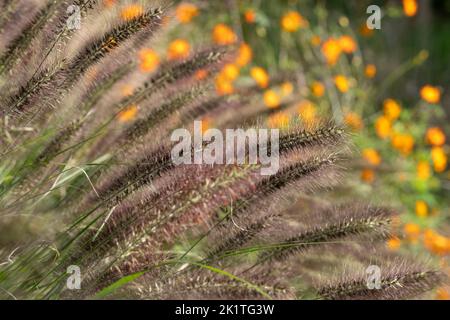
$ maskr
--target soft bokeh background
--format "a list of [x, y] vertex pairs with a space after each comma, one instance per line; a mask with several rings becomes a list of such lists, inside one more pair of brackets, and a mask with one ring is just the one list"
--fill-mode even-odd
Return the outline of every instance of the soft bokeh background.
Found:
[[[239, 55], [224, 67], [215, 80], [217, 93], [225, 95], [231, 94], [241, 86], [255, 83], [265, 90], [260, 99], [268, 108], [267, 125], [273, 127], [287, 126], [290, 122], [299, 120], [308, 123], [332, 117], [337, 121], [345, 122], [353, 132], [353, 139], [357, 150], [355, 160], [348, 164], [348, 174], [336, 194], [336, 199], [343, 199], [348, 194], [398, 208], [402, 215], [395, 227], [396, 235], [385, 244], [392, 250], [427, 257], [448, 272], [448, 255], [450, 251], [449, 203], [450, 175], [447, 162], [449, 151], [448, 147], [450, 102], [450, 1], [426, 0], [380, 1], [254, 0], [190, 1], [175, 2], [176, 9], [172, 18], [167, 21], [172, 27], [171, 35], [166, 54], [173, 57], [186, 55], [192, 47], [211, 43], [236, 46]], [[367, 6], [377, 4], [382, 10], [381, 30], [367, 29]], [[449, 299], [449, 289], [444, 287], [437, 290], [436, 299]], [[214, 126], [214, 119], [203, 119], [208, 126]], [[198, 77], [206, 76], [200, 71]]]

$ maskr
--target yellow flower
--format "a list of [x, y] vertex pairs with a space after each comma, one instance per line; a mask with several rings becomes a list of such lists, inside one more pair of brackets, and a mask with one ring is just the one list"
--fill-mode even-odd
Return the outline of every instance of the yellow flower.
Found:
[[414, 223], [406, 223], [404, 227], [404, 231], [409, 241], [415, 242], [417, 241], [420, 234], [420, 226]]
[[150, 49], [143, 49], [139, 52], [140, 64], [140, 70], [144, 72], [150, 72], [155, 70], [158, 66], [160, 62], [159, 56], [158, 55], [154, 50]]
[[432, 104], [436, 104], [440, 102], [440, 99], [441, 93], [439, 88], [430, 85], [426, 85], [421, 88], [420, 93], [422, 99], [427, 102]]
[[385, 116], [381, 116], [376, 119], [375, 124], [375, 129], [377, 134], [380, 138], [385, 139], [391, 135], [392, 131], [392, 125], [390, 120]]
[[247, 23], [251, 24], [255, 22], [256, 16], [255, 11], [252, 9], [247, 9], [244, 13], [244, 18]]
[[268, 123], [271, 128], [286, 128], [289, 124], [289, 119], [290, 121], [289, 115], [283, 112], [277, 112], [277, 113], [270, 116], [268, 120]]
[[378, 166], [381, 162], [381, 158], [379, 154], [375, 149], [371, 148], [367, 148], [362, 151], [362, 155], [365, 160], [370, 164], [374, 166]]
[[326, 62], [330, 65], [335, 65], [338, 60], [340, 56], [342, 51], [339, 41], [333, 38], [330, 38], [327, 40], [322, 44], [321, 51], [326, 60]]
[[386, 99], [383, 104], [383, 108], [384, 114], [388, 119], [392, 121], [397, 119], [399, 116], [401, 112], [401, 107], [398, 102], [392, 99]]
[[121, 122], [128, 122], [134, 120], [137, 114], [138, 110], [138, 109], [136, 105], [132, 105], [127, 108], [119, 113], [118, 116], [118, 120]]
[[250, 74], [251, 76], [261, 88], [265, 88], [268, 86], [269, 82], [269, 76], [268, 74], [263, 68], [259, 67], [252, 67], [250, 71]]
[[345, 93], [349, 90], [350, 86], [349, 82], [345, 76], [341, 75], [338, 75], [334, 77], [334, 81], [336, 86], [340, 92]]
[[264, 92], [263, 98], [264, 102], [267, 107], [272, 108], [278, 108], [280, 104], [280, 98], [276, 92], [272, 90], [268, 90]]
[[176, 39], [170, 43], [168, 50], [168, 56], [169, 60], [175, 60], [184, 59], [188, 57], [190, 52], [190, 45], [186, 40], [182, 39]]
[[215, 26], [212, 33], [213, 40], [216, 44], [221, 45], [227, 45], [235, 43], [237, 41], [237, 37], [233, 30], [228, 26], [226, 24], [220, 23]]
[[281, 26], [284, 31], [289, 32], [294, 32], [301, 28], [308, 26], [308, 22], [301, 16], [299, 12], [295, 11], [288, 11], [281, 19]]
[[394, 134], [391, 141], [394, 148], [396, 149], [405, 156], [410, 154], [414, 146], [414, 139], [411, 135], [407, 134]]
[[226, 80], [230, 81], [234, 81], [239, 75], [240, 71], [238, 67], [236, 65], [232, 64], [226, 64], [222, 69], [220, 73]]
[[344, 119], [345, 123], [352, 129], [355, 131], [357, 131], [363, 128], [363, 123], [361, 118], [357, 113], [351, 112], [349, 112], [345, 114]]
[[311, 86], [311, 90], [313, 95], [316, 97], [321, 97], [324, 95], [325, 91], [325, 87], [322, 83], [318, 81], [314, 81]]
[[320, 36], [316, 35], [315, 35], [311, 37], [311, 44], [316, 47], [320, 45], [321, 44], [321, 40]]
[[289, 96], [293, 92], [294, 88], [292, 83], [290, 82], [283, 82], [281, 86], [281, 91], [284, 97], [285, 96]]
[[361, 180], [367, 183], [371, 183], [373, 182], [375, 178], [375, 174], [373, 170], [369, 169], [365, 169], [361, 171]]
[[438, 255], [445, 255], [450, 253], [450, 239], [446, 237], [441, 235], [433, 230], [429, 229], [427, 229], [424, 234], [424, 244], [427, 249], [433, 253], [437, 254]]
[[424, 180], [428, 179], [430, 177], [431, 173], [430, 165], [429, 165], [428, 161], [419, 161], [416, 168], [417, 172], [417, 175], [419, 179]]
[[387, 242], [387, 246], [390, 250], [395, 251], [399, 249], [401, 245], [401, 240], [397, 237], [393, 236], [395, 237], [391, 237]]
[[199, 14], [199, 11], [196, 5], [189, 3], [181, 3], [176, 9], [176, 16], [179, 22], [184, 23], [189, 23], [193, 18]]
[[239, 48], [238, 53], [238, 55], [235, 62], [238, 66], [242, 67], [245, 66], [252, 60], [253, 54], [251, 47], [247, 44], [246, 43], [242, 43]]
[[313, 103], [307, 100], [303, 100], [305, 101], [300, 102], [297, 107], [298, 112], [301, 119], [304, 123], [312, 123], [315, 121], [316, 117], [316, 108]]
[[427, 143], [433, 146], [441, 146], [445, 144], [446, 138], [444, 133], [440, 128], [436, 127], [432, 127], [427, 130], [426, 135], [426, 139]]
[[425, 201], [421, 200], [417, 200], [415, 204], [415, 212], [417, 216], [422, 218], [427, 216], [428, 214], [428, 207]]
[[376, 75], [377, 71], [376, 66], [372, 64], [368, 64], [365, 69], [365, 74], [367, 78], [374, 78]]
[[232, 82], [229, 80], [224, 78], [222, 74], [221, 76], [220, 74], [216, 77], [215, 82], [216, 92], [220, 95], [226, 95], [231, 94], [234, 92], [234, 88]]
[[144, 9], [141, 5], [135, 4], [131, 4], [129, 5], [128, 5], [121, 10], [121, 16], [123, 20], [129, 21], [143, 14], [144, 10]]
[[447, 156], [443, 148], [441, 147], [433, 147], [431, 151], [431, 155], [433, 163], [434, 169], [437, 172], [444, 172], [447, 166]]
[[417, 0], [403, 0], [403, 10], [406, 16], [407, 16], [411, 17], [416, 15], [418, 8]]
[[355, 41], [352, 37], [347, 35], [343, 35], [338, 39], [339, 45], [340, 46], [342, 51], [348, 54], [355, 52], [357, 48], [357, 45]]

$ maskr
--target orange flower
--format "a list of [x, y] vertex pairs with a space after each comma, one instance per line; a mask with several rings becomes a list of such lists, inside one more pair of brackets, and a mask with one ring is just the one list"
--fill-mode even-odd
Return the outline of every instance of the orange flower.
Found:
[[392, 131], [392, 125], [390, 120], [385, 116], [381, 116], [376, 119], [375, 124], [375, 129], [377, 134], [380, 138], [385, 139], [391, 135]]
[[313, 95], [317, 97], [321, 97], [323, 96], [325, 92], [325, 88], [323, 84], [322, 83], [318, 81], [314, 81], [311, 86], [311, 90]]
[[398, 102], [392, 99], [386, 99], [383, 104], [383, 108], [384, 114], [388, 119], [392, 121], [397, 119], [399, 116], [401, 112], [401, 107]]
[[121, 91], [122, 95], [126, 97], [131, 96], [133, 94], [134, 90], [133, 86], [129, 85], [124, 85], [123, 87], [122, 85]]
[[436, 127], [432, 127], [427, 130], [426, 135], [426, 139], [427, 143], [433, 146], [441, 146], [445, 144], [446, 138], [444, 133], [440, 128]]
[[127, 108], [119, 113], [118, 116], [118, 120], [121, 122], [128, 122], [134, 120], [137, 114], [138, 110], [137, 106], [136, 105], [132, 105]]
[[202, 133], [205, 133], [205, 131], [211, 128], [212, 128], [212, 120], [208, 117], [206, 117], [201, 119], [201, 127], [200, 129]]
[[238, 66], [242, 67], [245, 66], [252, 60], [253, 54], [251, 47], [247, 44], [246, 43], [242, 43], [239, 48], [238, 53], [238, 55], [235, 62]]
[[287, 82], [282, 83], [281, 87], [281, 91], [283, 96], [288, 96], [293, 93], [294, 88], [292, 83], [287, 81]]
[[252, 9], [247, 9], [244, 13], [244, 18], [247, 23], [251, 24], [255, 22], [256, 16], [255, 11]]
[[372, 64], [368, 64], [365, 69], [365, 74], [367, 78], [374, 78], [376, 75], [377, 71], [376, 66]]
[[381, 162], [381, 158], [379, 154], [375, 149], [371, 148], [367, 148], [362, 151], [362, 155], [365, 160], [370, 164], [374, 166], [378, 166]]
[[234, 92], [234, 88], [232, 82], [226, 79], [221, 75], [220, 74], [216, 77], [215, 82], [216, 92], [220, 95], [226, 95], [231, 94]]
[[439, 88], [430, 85], [426, 85], [421, 88], [420, 93], [422, 99], [427, 102], [431, 104], [436, 104], [440, 102], [440, 99], [441, 93]]
[[329, 39], [325, 41], [322, 45], [321, 51], [326, 60], [329, 65], [335, 65], [338, 60], [340, 56], [342, 51], [339, 41], [333, 38], [329, 38]]
[[268, 123], [271, 128], [286, 128], [289, 124], [289, 119], [290, 121], [289, 115], [283, 112], [277, 112], [277, 113], [270, 116], [268, 120]]
[[370, 37], [372, 36], [374, 32], [373, 30], [368, 28], [366, 23], [363, 23], [360, 28], [359, 31], [360, 34], [364, 37]]
[[344, 119], [345, 123], [351, 128], [356, 131], [357, 131], [363, 128], [363, 123], [361, 118], [357, 113], [351, 112], [349, 112], [345, 114]]
[[438, 288], [436, 292], [436, 299], [439, 300], [450, 300], [450, 295], [449, 291], [444, 288], [440, 287], [442, 288]]
[[311, 44], [316, 47], [320, 45], [321, 44], [321, 40], [320, 36], [316, 35], [315, 35], [311, 37]]
[[280, 104], [280, 98], [276, 92], [272, 90], [266, 90], [263, 96], [264, 102], [268, 108], [278, 108]]
[[387, 242], [387, 246], [390, 250], [395, 251], [399, 249], [401, 245], [401, 240], [397, 237], [393, 236], [395, 237], [391, 237]]
[[416, 15], [418, 8], [417, 0], [403, 0], [403, 10], [406, 16], [407, 16], [411, 17]]
[[143, 14], [144, 10], [144, 9], [141, 5], [135, 4], [131, 4], [129, 5], [128, 5], [121, 10], [121, 16], [123, 20], [129, 21]]
[[188, 57], [190, 52], [190, 45], [186, 40], [182, 39], [176, 39], [170, 43], [168, 50], [168, 56], [169, 60], [175, 60], [184, 59]]
[[417, 200], [415, 204], [415, 212], [417, 216], [422, 218], [427, 216], [428, 214], [428, 207], [425, 201], [421, 200]]
[[394, 134], [391, 141], [394, 148], [396, 149], [405, 156], [410, 154], [415, 144], [414, 139], [411, 135], [407, 134]]
[[158, 55], [154, 50], [150, 49], [143, 49], [139, 52], [140, 64], [140, 70], [143, 72], [151, 72], [155, 70], [158, 66], [160, 62], [159, 56]]
[[428, 162], [429, 161], [419, 161], [416, 168], [418, 178], [422, 180], [425, 180], [429, 178], [431, 174], [430, 166]]
[[215, 26], [212, 33], [213, 40], [216, 44], [221, 45], [227, 45], [235, 43], [237, 41], [237, 37], [233, 30], [228, 26], [226, 24], [220, 23]]
[[311, 123], [315, 121], [316, 117], [316, 108], [313, 103], [307, 100], [303, 100], [305, 101], [300, 102], [297, 107], [299, 115], [301, 119], [304, 123]]
[[205, 69], [202, 69], [198, 70], [195, 74], [195, 78], [198, 80], [202, 80], [204, 79], [208, 76], [209, 72]]
[[199, 11], [196, 5], [189, 3], [181, 3], [176, 9], [176, 16], [179, 22], [184, 23], [189, 23], [193, 18], [199, 14]]
[[432, 252], [438, 255], [445, 255], [450, 253], [450, 239], [446, 237], [441, 235], [433, 230], [429, 229], [427, 229], [424, 234], [424, 244], [427, 249]]
[[404, 227], [404, 231], [409, 241], [415, 242], [417, 241], [420, 234], [420, 226], [414, 223], [406, 223]]
[[371, 183], [373, 182], [375, 178], [375, 174], [373, 170], [369, 169], [365, 169], [361, 171], [361, 177], [362, 181], [363, 181], [367, 183]]
[[357, 48], [357, 45], [355, 41], [352, 37], [347, 35], [342, 35], [338, 40], [340, 48], [341, 46], [342, 51], [348, 54], [355, 52]]
[[250, 71], [250, 74], [251, 76], [261, 88], [265, 88], [268, 86], [269, 82], [269, 76], [265, 70], [266, 69], [264, 69], [260, 67], [252, 67]]
[[289, 32], [294, 32], [301, 28], [308, 26], [308, 22], [301, 16], [299, 12], [295, 11], [288, 11], [281, 19], [281, 26], [284, 31]]
[[240, 71], [238, 67], [236, 65], [232, 64], [226, 64], [222, 69], [220, 73], [226, 80], [230, 81], [234, 81], [239, 75]]
[[334, 81], [336, 86], [340, 92], [345, 93], [349, 90], [350, 86], [349, 82], [345, 76], [341, 75], [338, 75], [334, 77]]
[[431, 151], [431, 155], [434, 167], [435, 172], [444, 172], [447, 166], [447, 157], [445, 152], [443, 148], [441, 147], [433, 147]]
[[109, 8], [111, 7], [115, 4], [116, 0], [103, 0], [104, 5]]

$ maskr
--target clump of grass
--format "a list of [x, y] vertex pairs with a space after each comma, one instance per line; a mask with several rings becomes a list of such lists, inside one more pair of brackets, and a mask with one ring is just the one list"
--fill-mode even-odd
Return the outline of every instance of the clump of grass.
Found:
[[[364, 261], [350, 250], [334, 250], [330, 243], [370, 237], [374, 248], [383, 246], [383, 237], [388, 234], [392, 211], [374, 206], [327, 203], [298, 211], [294, 205], [310, 197], [325, 197], [326, 191], [339, 182], [343, 162], [351, 155], [345, 128], [330, 121], [306, 126], [299, 124], [280, 132], [280, 170], [272, 176], [260, 175], [261, 164], [223, 165], [173, 165], [170, 155], [173, 144], [169, 138], [170, 131], [182, 125], [189, 129], [191, 120], [209, 117], [224, 119], [218, 129], [247, 126], [267, 112], [256, 107], [244, 120], [238, 110], [255, 104], [257, 88], [247, 88], [228, 97], [214, 95], [208, 79], [199, 80], [195, 76], [197, 71], [207, 69], [211, 79], [217, 68], [233, 56], [233, 47], [202, 48], [181, 61], [163, 61], [157, 70], [142, 75], [138, 69], [136, 48], [159, 45], [152, 36], [164, 37], [164, 31], [159, 28], [166, 9], [152, 4], [134, 4], [139, 8], [133, 17], [124, 21], [118, 11], [106, 18], [109, 28], [66, 56], [57, 56], [51, 61], [41, 55], [30, 65], [37, 70], [23, 81], [16, 81], [14, 75], [25, 58], [23, 54], [36, 37], [46, 36], [51, 39], [48, 51], [52, 52], [56, 42], [73, 49], [70, 42], [78, 40], [68, 33], [62, 22], [55, 28], [48, 25], [56, 21], [64, 21], [66, 5], [72, 1], [43, 1], [43, 7], [1, 54], [1, 115], [14, 119], [14, 126], [30, 126], [30, 132], [22, 134], [5, 126], [1, 152], [4, 165], [0, 166], [0, 229], [6, 230], [13, 220], [26, 227], [20, 216], [26, 215], [33, 224], [43, 219], [45, 233], [9, 243], [2, 251], [6, 261], [0, 265], [1, 298], [52, 298], [133, 297], [153, 299], [172, 298], [298, 298], [312, 291], [317, 298], [398, 298], [421, 295], [440, 281], [438, 273], [421, 266], [411, 271], [403, 269], [405, 262], [389, 263], [381, 258], [378, 263], [392, 271], [382, 276], [382, 288], [376, 293], [364, 289], [361, 277], [317, 287], [313, 281], [295, 280], [304, 275], [293, 258], [302, 259], [304, 253], [333, 256], [347, 262]], [[66, 267], [78, 265], [82, 273], [82, 290], [74, 292], [66, 287]], [[90, 21], [89, 16], [101, 15], [106, 9], [97, 1], [73, 1], [83, 7], [83, 21]], [[138, 82], [133, 92], [125, 97], [115, 94], [122, 84]], [[18, 82], [19, 90], [13, 90], [6, 84]], [[321, 275], [325, 266], [316, 266], [314, 273]], [[138, 106], [137, 110], [123, 116], [130, 106]], [[276, 271], [282, 269], [296, 270], [285, 274]], [[100, 76], [90, 81], [93, 70]], [[355, 275], [363, 271], [354, 267]], [[31, 242], [40, 239], [38, 246]]]

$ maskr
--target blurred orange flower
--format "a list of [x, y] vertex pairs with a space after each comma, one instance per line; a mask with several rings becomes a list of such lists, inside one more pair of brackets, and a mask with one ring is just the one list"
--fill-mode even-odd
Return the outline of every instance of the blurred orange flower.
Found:
[[244, 18], [247, 23], [251, 24], [255, 22], [256, 16], [255, 11], [252, 9], [247, 9], [244, 13]]
[[289, 32], [294, 32], [301, 28], [308, 26], [308, 22], [301, 16], [299, 12], [295, 11], [288, 11], [281, 19], [281, 26], [284, 31]]
[[291, 82], [287, 81], [283, 83], [282, 83], [281, 87], [281, 91], [283, 95], [284, 96], [288, 96], [293, 93], [294, 88], [293, 84]]
[[414, 139], [411, 135], [407, 134], [394, 134], [391, 142], [394, 148], [396, 149], [405, 156], [410, 154], [413, 148], [415, 143]]
[[226, 80], [233, 81], [239, 76], [240, 71], [238, 67], [236, 65], [232, 64], [228, 63], [230, 64], [226, 64], [222, 69], [220, 73]]
[[392, 99], [386, 99], [383, 104], [383, 108], [384, 114], [388, 119], [392, 121], [397, 119], [400, 115], [401, 111], [401, 107], [398, 102]]
[[395, 237], [391, 237], [387, 242], [387, 246], [390, 250], [395, 251], [399, 249], [401, 245], [401, 240], [397, 237], [393, 236]]
[[280, 98], [276, 92], [272, 90], [268, 90], [264, 92], [263, 98], [264, 102], [267, 107], [272, 108], [278, 108], [280, 104]]
[[175, 60], [184, 59], [188, 57], [190, 53], [190, 46], [189, 42], [183, 39], [176, 39], [170, 43], [168, 50], [168, 56], [169, 60]]
[[321, 40], [320, 36], [316, 35], [315, 35], [311, 37], [311, 44], [316, 47], [320, 45], [321, 44]]
[[311, 90], [313, 95], [317, 97], [321, 97], [324, 95], [325, 91], [325, 87], [322, 83], [318, 81], [314, 81], [311, 86]]
[[436, 127], [432, 127], [427, 130], [426, 135], [426, 140], [428, 144], [435, 146], [441, 146], [445, 144], [446, 138], [444, 133], [440, 128]]
[[322, 44], [321, 51], [326, 60], [329, 65], [335, 65], [338, 60], [340, 56], [342, 51], [339, 41], [333, 38], [329, 38]]
[[132, 105], [127, 108], [119, 113], [118, 116], [118, 120], [121, 122], [128, 122], [134, 120], [137, 114], [138, 110], [137, 106], [136, 105]]
[[361, 118], [357, 113], [351, 112], [349, 112], [345, 114], [344, 119], [345, 123], [351, 128], [356, 131], [357, 131], [363, 128], [363, 123]]
[[141, 5], [135, 4], [132, 4], [128, 5], [121, 10], [121, 15], [122, 19], [128, 21], [133, 19], [143, 14], [144, 10], [144, 9]]
[[232, 82], [229, 80], [224, 78], [223, 75], [219, 74], [216, 78], [215, 80], [215, 84], [216, 92], [220, 95], [226, 95], [231, 94], [234, 92], [234, 88]]
[[450, 295], [449, 291], [444, 288], [439, 288], [436, 292], [436, 299], [439, 300], [450, 300]]
[[235, 43], [237, 40], [237, 36], [231, 28], [225, 24], [221, 23], [218, 23], [214, 28], [212, 34], [213, 40], [216, 44], [221, 45], [227, 45]]
[[391, 135], [392, 131], [392, 125], [390, 120], [385, 116], [381, 116], [376, 119], [375, 124], [375, 129], [377, 134], [380, 138], [385, 139]]
[[438, 255], [446, 255], [450, 253], [450, 239], [446, 237], [441, 235], [433, 230], [429, 229], [427, 229], [424, 234], [424, 244], [425, 246], [429, 251]]
[[289, 119], [290, 121], [289, 115], [283, 112], [277, 112], [277, 113], [270, 116], [268, 120], [268, 123], [271, 128], [286, 128], [289, 124]]
[[142, 49], [139, 53], [140, 62], [140, 66], [139, 67], [141, 71], [146, 72], [151, 72], [155, 70], [158, 66], [160, 62], [160, 59], [158, 55], [154, 50], [146, 48], [147, 49]]
[[374, 78], [376, 76], [377, 70], [375, 65], [373, 64], [368, 64], [365, 69], [365, 74], [367, 78]]
[[193, 18], [199, 14], [199, 11], [197, 6], [193, 4], [189, 3], [181, 3], [176, 9], [176, 16], [179, 22], [184, 23], [189, 23]]
[[265, 88], [268, 86], [269, 82], [269, 76], [267, 72], [263, 68], [259, 67], [252, 67], [250, 71], [250, 74], [251, 76], [261, 88]]
[[367, 25], [367, 23], [363, 23], [360, 28], [359, 31], [360, 34], [364, 37], [370, 37], [372, 36], [374, 32], [373, 30], [368, 28]]
[[361, 178], [364, 182], [368, 183], [372, 183], [375, 179], [375, 174], [373, 170], [369, 169], [363, 169], [361, 172]]
[[239, 48], [238, 53], [238, 55], [235, 62], [236, 62], [237, 65], [241, 67], [245, 66], [252, 60], [253, 54], [251, 47], [247, 44], [246, 43], [242, 43]]
[[379, 154], [375, 149], [371, 148], [367, 148], [362, 150], [362, 155], [365, 160], [370, 164], [374, 166], [378, 166], [381, 162], [381, 158]]
[[350, 86], [349, 82], [345, 76], [341, 75], [338, 75], [334, 77], [334, 81], [336, 86], [340, 92], [345, 93], [349, 90]]
[[421, 200], [417, 200], [415, 204], [415, 212], [418, 217], [422, 217], [422, 218], [427, 216], [428, 214], [428, 207], [425, 201]]
[[434, 167], [435, 172], [444, 172], [447, 166], [447, 156], [443, 148], [441, 147], [433, 147], [431, 151], [431, 155]]
[[417, 175], [419, 179], [424, 180], [428, 179], [430, 177], [431, 173], [430, 165], [429, 165], [428, 161], [419, 161], [416, 168], [417, 172]]
[[420, 226], [414, 223], [406, 223], [404, 226], [404, 231], [409, 241], [414, 242], [415, 242], [418, 240], [420, 233]]
[[300, 102], [297, 107], [298, 112], [301, 119], [304, 123], [312, 123], [315, 121], [316, 117], [316, 112], [317, 114], [316, 108], [313, 103], [307, 100], [303, 100], [305, 101]]
[[357, 45], [355, 41], [351, 36], [347, 35], [342, 35], [338, 40], [340, 48], [341, 46], [342, 51], [348, 54], [355, 52], [357, 48]]
[[441, 93], [439, 88], [430, 85], [426, 85], [421, 88], [420, 93], [421, 98], [425, 101], [432, 104], [436, 104], [440, 102], [440, 99]]
[[111, 7], [115, 4], [116, 0], [103, 0], [104, 5], [107, 7]]
[[403, 10], [405, 14], [405, 15], [410, 17], [415, 16], [418, 10], [418, 7], [417, 0], [402, 0], [403, 4]]
[[198, 80], [202, 80], [204, 79], [208, 76], [209, 72], [205, 69], [202, 69], [198, 70], [195, 74], [195, 78]]

